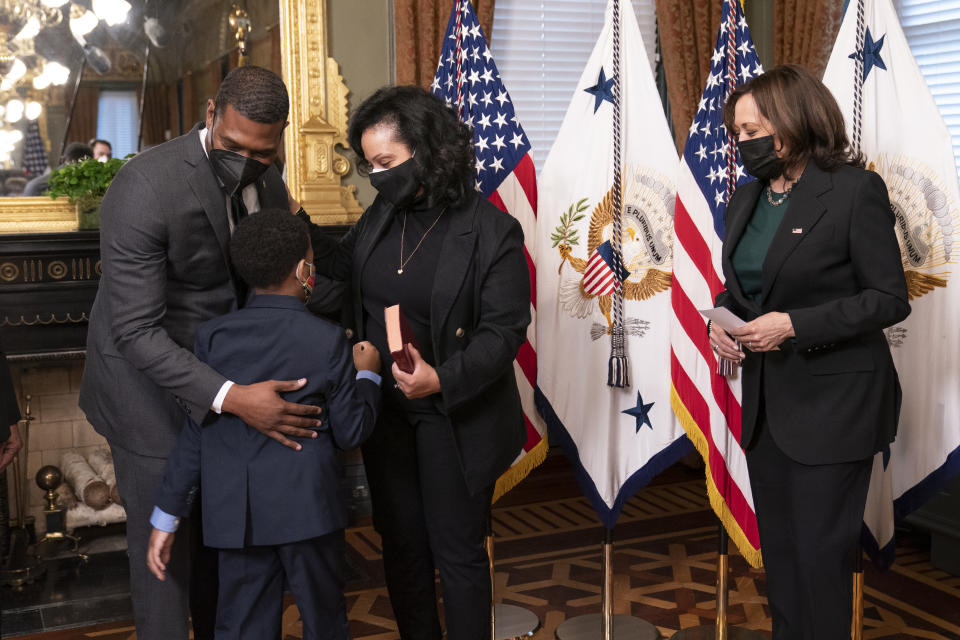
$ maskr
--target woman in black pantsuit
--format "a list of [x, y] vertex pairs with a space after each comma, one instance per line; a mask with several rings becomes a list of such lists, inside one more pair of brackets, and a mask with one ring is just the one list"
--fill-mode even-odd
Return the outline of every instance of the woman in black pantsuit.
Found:
[[[312, 234], [317, 272], [350, 284], [353, 334], [374, 343], [384, 358], [383, 405], [375, 431], [362, 449], [371, 495], [375, 529], [381, 534], [387, 587], [402, 639], [440, 640], [441, 633], [433, 572], [438, 568], [443, 592], [447, 638], [454, 640], [489, 638], [491, 586], [484, 537], [494, 482], [518, 454], [526, 437], [513, 363], [530, 321], [530, 287], [520, 224], [474, 192], [472, 133], [443, 102], [418, 87], [391, 87], [379, 91], [361, 105], [350, 120], [350, 144], [380, 195], [338, 244], [315, 229]], [[384, 307], [399, 303], [419, 343], [413, 374], [402, 373], [393, 363], [386, 341]]]
[[892, 212], [883, 180], [850, 152], [841, 111], [827, 88], [802, 67], [785, 64], [757, 77], [734, 91], [724, 107], [725, 126], [736, 137], [745, 169], [758, 179], [739, 187], [728, 205], [722, 260], [727, 289], [715, 301], [750, 322], [729, 334], [714, 325], [707, 330], [716, 355], [742, 364], [742, 432], [766, 570], [774, 640], [834, 640], [851, 637], [852, 569], [860, 533], [873, 456], [894, 440], [902, 393], [883, 329], [903, 320], [910, 310]]

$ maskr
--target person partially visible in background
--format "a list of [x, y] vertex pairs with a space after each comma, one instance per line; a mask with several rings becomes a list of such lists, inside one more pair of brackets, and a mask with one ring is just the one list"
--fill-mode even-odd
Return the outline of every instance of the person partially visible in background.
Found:
[[[58, 168], [70, 163], [93, 157], [93, 152], [90, 146], [79, 142], [72, 142], [65, 147], [61, 156]], [[50, 173], [49, 171], [29, 181], [26, 185], [23, 192], [23, 196], [28, 197], [39, 196], [44, 195], [49, 189]]]
[[102, 139], [93, 139], [88, 143], [92, 150], [92, 157], [98, 161], [105, 162], [112, 158], [112, 146], [110, 142]]
[[18, 424], [21, 418], [18, 402], [11, 375], [2, 344], [0, 344], [0, 473], [4, 470], [12, 461], [22, 447], [22, 442], [18, 429]]

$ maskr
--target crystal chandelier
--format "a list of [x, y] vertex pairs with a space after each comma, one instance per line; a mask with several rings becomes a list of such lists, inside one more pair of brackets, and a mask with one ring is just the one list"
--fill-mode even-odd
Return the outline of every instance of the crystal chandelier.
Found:
[[[16, 124], [23, 119], [34, 120], [41, 116], [43, 106], [35, 100], [24, 100], [20, 90], [31, 88], [40, 92], [52, 86], [62, 86], [69, 80], [70, 70], [60, 62], [46, 59], [34, 50], [34, 40], [44, 29], [59, 26], [66, 20], [71, 33], [88, 58], [105, 58], [100, 50], [86, 42], [86, 37], [102, 22], [110, 27], [125, 23], [132, 5], [125, 0], [91, 0], [88, 7], [69, 0], [0, 0], [0, 124]], [[1, 148], [9, 145], [18, 132], [0, 129]], [[0, 158], [7, 154], [0, 148]], [[102, 73], [102, 63], [96, 66]]]

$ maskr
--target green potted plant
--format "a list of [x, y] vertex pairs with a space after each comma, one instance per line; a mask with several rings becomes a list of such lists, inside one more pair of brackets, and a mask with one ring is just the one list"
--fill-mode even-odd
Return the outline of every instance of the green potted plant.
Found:
[[51, 172], [48, 194], [52, 198], [67, 196], [70, 202], [76, 204], [78, 213], [78, 225], [80, 229], [99, 229], [100, 206], [106, 191], [117, 172], [127, 159], [113, 158], [103, 163], [91, 158], [83, 160], [61, 166]]

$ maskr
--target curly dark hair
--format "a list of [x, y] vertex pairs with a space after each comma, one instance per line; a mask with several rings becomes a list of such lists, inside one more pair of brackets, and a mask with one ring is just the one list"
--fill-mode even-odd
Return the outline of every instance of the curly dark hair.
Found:
[[350, 145], [357, 157], [358, 172], [363, 176], [369, 173], [371, 165], [364, 155], [361, 143], [362, 134], [373, 127], [386, 126], [393, 130], [394, 139], [402, 143], [415, 153], [413, 158], [417, 168], [417, 176], [433, 206], [445, 206], [461, 202], [473, 191], [474, 160], [473, 133], [442, 100], [418, 86], [393, 86], [381, 88], [359, 106], [350, 119], [348, 134]]
[[224, 110], [228, 104], [240, 114], [255, 122], [269, 124], [286, 121], [289, 113], [289, 100], [286, 87], [279, 75], [265, 68], [249, 65], [235, 68], [226, 75], [220, 85], [214, 101], [216, 116], [222, 116]]
[[864, 157], [852, 150], [847, 136], [843, 114], [833, 95], [825, 85], [803, 66], [785, 63], [771, 69], [735, 89], [725, 103], [723, 113], [725, 127], [735, 136], [739, 133], [735, 124], [735, 108], [738, 100], [745, 95], [752, 94], [761, 115], [769, 121], [788, 150], [782, 159], [788, 170], [803, 166], [809, 160], [813, 160], [819, 168], [826, 171], [833, 170], [842, 165], [864, 166]]
[[307, 226], [300, 218], [283, 209], [264, 209], [243, 219], [234, 231], [230, 243], [230, 255], [238, 273], [251, 287], [264, 288], [278, 285], [284, 280], [301, 259], [306, 257], [310, 244]]

